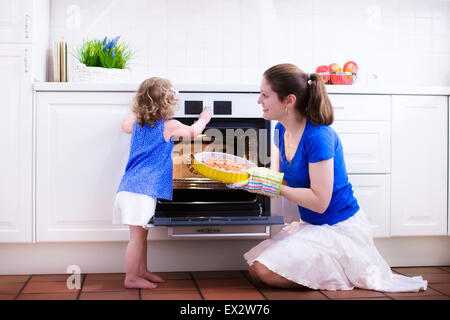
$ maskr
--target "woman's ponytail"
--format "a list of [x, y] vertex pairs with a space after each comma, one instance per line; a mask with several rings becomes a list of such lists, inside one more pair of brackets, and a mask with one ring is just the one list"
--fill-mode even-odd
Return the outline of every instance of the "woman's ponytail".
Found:
[[271, 86], [272, 90], [276, 92], [281, 102], [290, 94], [296, 95], [296, 103], [295, 107], [298, 112], [309, 119], [315, 125], [329, 125], [333, 123], [334, 119], [334, 112], [324, 84], [320, 76], [316, 73], [308, 74], [304, 72], [296, 66], [292, 64], [280, 64], [272, 67], [264, 72], [264, 76]]
[[314, 73], [312, 74], [308, 74], [310, 79], [308, 82], [309, 98], [307, 103], [306, 112], [306, 116], [313, 124], [318, 125], [331, 125], [334, 120], [334, 114], [332, 106], [330, 101], [324, 84], [319, 74]]

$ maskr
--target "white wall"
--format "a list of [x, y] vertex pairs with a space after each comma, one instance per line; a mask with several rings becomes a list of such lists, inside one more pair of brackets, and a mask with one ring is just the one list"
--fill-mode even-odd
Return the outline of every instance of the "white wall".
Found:
[[272, 65], [283, 62], [293, 62], [305, 71], [314, 72], [316, 65], [336, 62], [342, 65], [349, 60], [355, 60], [360, 66], [358, 84], [450, 86], [450, 0], [208, 0], [52, 0], [51, 39], [58, 39], [62, 36], [73, 46], [79, 46], [84, 37], [99, 38], [121, 36], [137, 52], [134, 62], [131, 66], [134, 81], [140, 81], [149, 76], [167, 77], [176, 83], [197, 84], [259, 84], [262, 72]]

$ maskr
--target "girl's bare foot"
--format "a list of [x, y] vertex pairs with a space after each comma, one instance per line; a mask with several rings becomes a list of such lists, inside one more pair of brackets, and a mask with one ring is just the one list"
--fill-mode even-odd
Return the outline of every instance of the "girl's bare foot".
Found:
[[142, 278], [146, 279], [152, 282], [160, 283], [165, 282], [165, 280], [158, 276], [148, 271], [144, 271], [146, 272], [140, 274], [139, 276]]
[[153, 289], [157, 287], [157, 284], [151, 282], [145, 279], [137, 276], [135, 280], [129, 279], [125, 279], [124, 282], [124, 287], [127, 288], [134, 288], [149, 289]]

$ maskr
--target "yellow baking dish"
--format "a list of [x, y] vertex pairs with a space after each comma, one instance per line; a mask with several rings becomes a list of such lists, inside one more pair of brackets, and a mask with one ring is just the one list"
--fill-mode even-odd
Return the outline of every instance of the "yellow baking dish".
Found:
[[193, 165], [195, 170], [200, 174], [208, 178], [219, 181], [225, 183], [234, 183], [238, 182], [243, 181], [249, 178], [249, 173], [236, 173], [228, 171], [213, 168], [203, 163], [208, 159], [227, 159], [231, 161], [235, 161], [244, 164], [247, 168], [258, 167], [250, 161], [240, 157], [229, 154], [216, 152], [202, 152], [194, 154], [194, 161]]

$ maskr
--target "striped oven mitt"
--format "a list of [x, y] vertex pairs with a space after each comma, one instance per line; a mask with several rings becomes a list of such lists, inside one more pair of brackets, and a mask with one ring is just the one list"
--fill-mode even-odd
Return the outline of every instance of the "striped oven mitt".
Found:
[[242, 189], [250, 192], [257, 193], [265, 195], [272, 197], [279, 197], [280, 190], [284, 175], [284, 173], [277, 172], [263, 167], [258, 167], [256, 168], [248, 168], [247, 173], [251, 176], [246, 181], [239, 182], [232, 184], [227, 184], [227, 187], [231, 189]]

